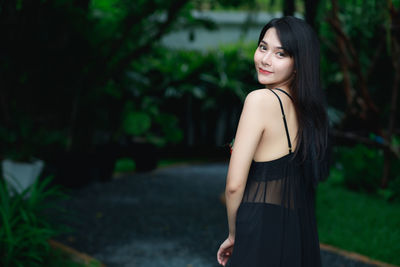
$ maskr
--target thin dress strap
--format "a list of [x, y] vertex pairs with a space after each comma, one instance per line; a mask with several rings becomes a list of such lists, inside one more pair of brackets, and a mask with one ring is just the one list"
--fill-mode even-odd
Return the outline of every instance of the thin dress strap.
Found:
[[285, 91], [279, 88], [275, 88], [273, 89], [278, 90], [285, 94], [293, 101], [292, 97], [290, 96], [292, 95], [290, 95]]
[[[290, 139], [290, 137], [289, 133], [286, 119], [282, 103], [280, 98], [277, 93], [276, 93], [271, 89], [268, 88], [269, 90], [275, 94], [279, 101], [280, 106], [285, 128], [287, 139], [288, 141], [289, 153], [292, 153], [292, 147]], [[284, 93], [291, 99], [293, 98], [288, 94], [288, 93], [281, 89], [277, 88], [274, 88]]]

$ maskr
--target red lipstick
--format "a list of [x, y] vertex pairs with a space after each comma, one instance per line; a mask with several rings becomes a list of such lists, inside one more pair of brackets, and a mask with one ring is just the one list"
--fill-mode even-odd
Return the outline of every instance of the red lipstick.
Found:
[[260, 68], [259, 67], [259, 72], [263, 74], [271, 74], [272, 72], [267, 71]]

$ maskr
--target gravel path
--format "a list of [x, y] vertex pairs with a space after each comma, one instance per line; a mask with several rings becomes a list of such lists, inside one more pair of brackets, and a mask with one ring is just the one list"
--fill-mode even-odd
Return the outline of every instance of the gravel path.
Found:
[[[227, 236], [227, 226], [225, 206], [220, 202], [219, 197], [224, 188], [227, 169], [227, 164], [217, 163], [213, 164], [176, 166], [157, 170], [149, 173], [140, 173], [121, 176], [106, 183], [93, 183], [83, 188], [73, 190], [71, 194], [71, 200], [60, 203], [71, 215], [67, 218], [58, 218], [76, 231], [67, 235], [60, 236], [58, 240], [80, 251], [88, 254], [98, 259], [110, 267], [208, 267], [217, 267], [216, 252], [220, 244]], [[364, 267], [373, 266], [356, 262], [329, 252], [322, 251], [323, 267]]]

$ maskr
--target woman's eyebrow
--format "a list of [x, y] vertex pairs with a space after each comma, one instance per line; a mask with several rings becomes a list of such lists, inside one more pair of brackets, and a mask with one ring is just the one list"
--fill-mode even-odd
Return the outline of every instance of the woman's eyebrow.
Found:
[[[263, 44], [268, 45], [268, 43], [263, 40], [262, 39], [260, 43], [265, 43]], [[285, 50], [284, 49], [283, 47], [282, 47], [278, 46], [274, 48], [279, 49]]]

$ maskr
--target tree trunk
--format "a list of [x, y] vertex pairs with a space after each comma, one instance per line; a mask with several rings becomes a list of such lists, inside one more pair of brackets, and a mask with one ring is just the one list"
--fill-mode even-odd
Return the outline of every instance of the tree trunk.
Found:
[[[369, 77], [362, 70], [362, 65], [359, 60], [359, 54], [352, 41], [343, 29], [339, 16], [339, 5], [337, 0], [331, 0], [332, 6], [332, 11], [331, 16], [327, 19], [333, 30], [336, 36], [340, 63], [344, 78], [344, 89], [346, 97], [347, 107], [347, 112], [356, 116], [370, 126], [374, 132], [381, 132], [381, 128], [377, 122], [376, 118], [379, 111], [370, 94], [367, 87]], [[355, 87], [350, 78], [350, 71], [357, 76], [356, 85]], [[369, 73], [372, 67], [376, 65], [375, 61], [371, 61], [367, 67]], [[378, 58], [376, 54], [371, 58], [374, 60]]]
[[295, 11], [295, 7], [294, 0], [284, 0], [283, 3], [283, 10], [284, 16], [293, 16]]
[[312, 26], [315, 30], [315, 20], [317, 13], [318, 7], [320, 0], [304, 0], [305, 10], [305, 16], [306, 22]]
[[194, 125], [193, 118], [193, 98], [192, 96], [188, 94], [187, 96], [186, 107], [186, 143], [189, 147], [194, 145], [195, 137]]
[[226, 108], [223, 108], [219, 113], [216, 121], [215, 140], [216, 141], [214, 141], [217, 146], [221, 146], [223, 145], [225, 140], [224, 139], [226, 134], [227, 124], [227, 112]]

